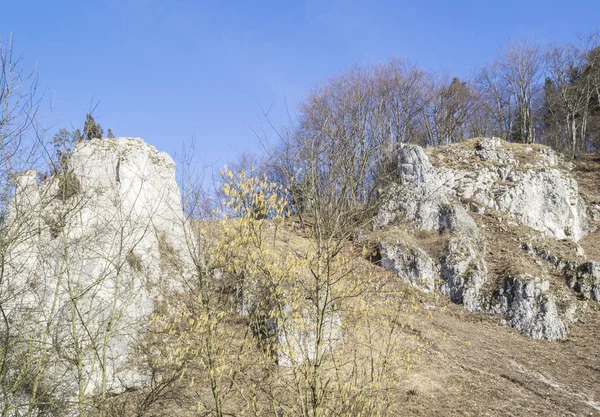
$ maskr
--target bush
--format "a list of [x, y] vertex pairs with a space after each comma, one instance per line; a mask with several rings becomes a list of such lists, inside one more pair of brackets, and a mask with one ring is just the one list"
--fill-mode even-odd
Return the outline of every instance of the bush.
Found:
[[142, 272], [143, 268], [143, 265], [142, 260], [139, 255], [135, 254], [133, 251], [129, 251], [127, 255], [126, 256], [126, 261], [129, 266], [135, 271], [138, 272]]
[[58, 182], [59, 180], [58, 187], [59, 189], [58, 196], [61, 200], [61, 201], [65, 202], [81, 192], [81, 184], [79, 180], [75, 174], [71, 172], [66, 172], [59, 175]]

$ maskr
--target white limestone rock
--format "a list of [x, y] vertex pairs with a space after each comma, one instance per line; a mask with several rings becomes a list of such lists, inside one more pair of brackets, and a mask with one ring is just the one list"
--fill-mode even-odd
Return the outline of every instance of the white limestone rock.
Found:
[[491, 309], [496, 313], [505, 315], [507, 324], [517, 329], [524, 335], [532, 339], [560, 340], [566, 338], [566, 329], [558, 313], [554, 297], [549, 291], [549, 282], [526, 274], [513, 277], [508, 277], [499, 293], [498, 299], [499, 303]]
[[440, 207], [439, 228], [440, 232], [450, 233], [450, 237], [440, 265], [441, 277], [444, 283], [441, 287], [441, 292], [450, 297], [453, 302], [463, 304], [469, 311], [481, 311], [484, 298], [480, 290], [487, 280], [487, 265], [483, 256], [485, 252], [485, 242], [475, 222], [461, 206], [453, 206], [445, 205]]
[[446, 251], [446, 255], [442, 258], [440, 267], [442, 279], [444, 283], [441, 287], [441, 292], [449, 297], [453, 302], [464, 305], [464, 307], [471, 311], [481, 311], [484, 298], [480, 290], [487, 280], [487, 266], [485, 261], [477, 249], [472, 240], [467, 240], [454, 236], [450, 238]]
[[[118, 392], [146, 384], [148, 376], [134, 366], [135, 346], [157, 302], [168, 291], [177, 287], [190, 271], [191, 263], [186, 244], [186, 229], [178, 186], [175, 180], [175, 164], [169, 156], [135, 138], [120, 138], [80, 141], [73, 149], [67, 171], [38, 183], [35, 172], [28, 172], [19, 177], [4, 228], [23, 238], [13, 242], [6, 265], [6, 276], [1, 289], [4, 294], [16, 294], [3, 306], [15, 328], [52, 346], [55, 357], [54, 373], [69, 380], [68, 387], [75, 392], [78, 384], [83, 383], [87, 394], [104, 391]], [[85, 382], [77, 374], [75, 364], [79, 354]]]
[[502, 149], [502, 141], [498, 138], [485, 138], [478, 141], [476, 146], [476, 150], [475, 154], [483, 160], [491, 161], [495, 162], [502, 161], [509, 161], [514, 163], [514, 158], [508, 153]]
[[458, 205], [444, 205], [439, 208], [438, 230], [442, 233], [446, 232], [458, 234], [467, 238], [476, 239], [481, 239], [478, 227], [474, 220], [467, 212], [464, 208]]
[[298, 305], [295, 312], [289, 305], [284, 307], [284, 316], [276, 328], [276, 347], [277, 365], [287, 367], [306, 362], [313, 363], [321, 359], [323, 355], [339, 346], [343, 341], [342, 323], [340, 315], [334, 311], [325, 312], [321, 322], [320, 341], [321, 349], [318, 353], [316, 349], [318, 332], [316, 327], [319, 322], [317, 308], [308, 300], [304, 305]]
[[[425, 150], [415, 145], [406, 145], [398, 149], [398, 177], [396, 183], [382, 191], [383, 205], [375, 220], [375, 227], [381, 227], [395, 221], [402, 221], [418, 229], [449, 234], [444, 255], [432, 265], [421, 258], [418, 248], [408, 247], [401, 242], [388, 240], [383, 245], [390, 255], [382, 258], [382, 265], [413, 285], [416, 277], [425, 276], [429, 278], [422, 287], [428, 290], [437, 270], [441, 284], [435, 285], [441, 292], [471, 311], [486, 311], [507, 316], [506, 322], [528, 337], [554, 340], [566, 337], [566, 330], [561, 318], [575, 317], [578, 310], [569, 296], [561, 297], [561, 310], [557, 310], [557, 298], [560, 291], [550, 292], [548, 281], [524, 275], [506, 278], [502, 288], [488, 288], [488, 270], [485, 258], [486, 242], [474, 220], [462, 206], [477, 207], [476, 212], [496, 211], [514, 224], [527, 226], [552, 238], [579, 240], [591, 230], [583, 201], [578, 193], [578, 186], [570, 173], [570, 166], [549, 148], [509, 144], [495, 137], [470, 143]], [[596, 290], [599, 286], [592, 269], [582, 267], [570, 286], [590, 298], [597, 297]], [[561, 269], [572, 266], [560, 264]]]
[[405, 283], [418, 288], [426, 292], [430, 292], [439, 287], [438, 282], [440, 278], [439, 266], [422, 250], [398, 239], [386, 238], [379, 245], [379, 250], [381, 254], [381, 266], [386, 269], [397, 274]]
[[[437, 160], [445, 161], [433, 166], [427, 153], [420, 146], [406, 145], [398, 150], [399, 177], [397, 183], [382, 193], [388, 198], [376, 218], [376, 226], [383, 226], [391, 222], [400, 214], [404, 220], [415, 221], [423, 230], [434, 230], [438, 227], [439, 207], [453, 200], [469, 200], [509, 215], [525, 225], [558, 239], [569, 238], [577, 241], [586, 235], [590, 229], [584, 203], [578, 193], [578, 185], [566, 168], [567, 163], [559, 164], [560, 158], [550, 148], [542, 148], [537, 154], [529, 147], [530, 162], [524, 163], [515, 158], [499, 139], [481, 139], [475, 148], [444, 148], [450, 155], [440, 155]], [[444, 162], [451, 158], [452, 164]], [[483, 160], [480, 165], [476, 160]]]
[[461, 206], [441, 205], [438, 211], [438, 232], [450, 234], [444, 256], [439, 259], [434, 260], [422, 250], [397, 238], [390, 237], [383, 239], [379, 246], [381, 257], [381, 266], [390, 271], [394, 272], [408, 284], [427, 292], [437, 289], [456, 303], [462, 304], [471, 311], [479, 311], [483, 308], [485, 296], [481, 293], [481, 289], [487, 280], [487, 266], [482, 254], [485, 249], [485, 243], [475, 222]]
[[[251, 328], [257, 339], [264, 341], [277, 361], [278, 365], [287, 367], [307, 361], [315, 361], [317, 357], [316, 347], [317, 329], [317, 308], [311, 300], [299, 299], [290, 293], [279, 298], [273, 295], [273, 287], [256, 280], [251, 276], [246, 276], [244, 280], [239, 282], [234, 294], [236, 307], [238, 314], [247, 317]], [[341, 316], [330, 304], [328, 309], [318, 312], [324, 314], [321, 332], [321, 346], [328, 351], [335, 349], [343, 340]], [[328, 299], [333, 298], [330, 291]]]
[[570, 287], [575, 291], [581, 294], [584, 298], [594, 300], [600, 302], [600, 262], [590, 261], [580, 265], [575, 272], [569, 281]]
[[400, 214], [403, 220], [416, 222], [422, 230], [437, 230], [439, 225], [439, 207], [448, 202], [447, 195], [447, 186], [445, 182], [452, 179], [448, 177], [442, 177], [430, 163], [428, 157], [422, 147], [415, 145], [404, 145], [399, 151], [398, 157], [399, 177], [397, 183], [391, 185], [388, 189], [383, 191], [384, 204], [375, 219], [375, 225], [379, 227], [389, 224]]

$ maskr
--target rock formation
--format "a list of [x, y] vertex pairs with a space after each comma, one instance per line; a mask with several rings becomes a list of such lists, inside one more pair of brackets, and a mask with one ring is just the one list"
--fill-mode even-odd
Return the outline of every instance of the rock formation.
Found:
[[507, 323], [521, 332], [527, 337], [535, 339], [562, 339], [566, 337], [566, 329], [558, 314], [554, 296], [549, 293], [549, 282], [529, 275], [505, 278], [504, 286], [500, 290], [498, 296], [498, 304], [491, 309], [492, 312], [505, 315]]
[[379, 245], [379, 251], [385, 254], [381, 260], [381, 266], [397, 274], [402, 278], [404, 282], [428, 292], [433, 291], [440, 286], [437, 281], [439, 278], [439, 266], [421, 249], [399, 239], [388, 239], [382, 241]]
[[[403, 225], [409, 234], [432, 232], [445, 236], [441, 256], [430, 257], [416, 244], [406, 245], [389, 232], [380, 244], [382, 266], [396, 273], [405, 281], [429, 291], [436, 289], [472, 311], [485, 311], [504, 316], [504, 321], [530, 338], [555, 340], [566, 338], [568, 322], [576, 320], [577, 302], [575, 294], [567, 290], [566, 279], [572, 289], [589, 299], [598, 299], [598, 269], [595, 262], [584, 263], [578, 267], [583, 251], [577, 244], [593, 227], [586, 211], [586, 205], [578, 191], [578, 184], [570, 173], [571, 167], [563, 158], [545, 146], [512, 144], [496, 139], [479, 139], [460, 144], [424, 150], [417, 145], [405, 145], [398, 149], [396, 182], [381, 192], [384, 203], [375, 220], [376, 228], [385, 229], [391, 224]], [[542, 245], [565, 240], [572, 241], [575, 249], [567, 261], [546, 257], [543, 263], [527, 243], [534, 239]], [[515, 250], [512, 260], [506, 251]], [[518, 264], [517, 259], [523, 259], [524, 265]]]
[[[453, 199], [468, 201], [482, 209], [490, 208], [507, 214], [529, 227], [560, 239], [567, 237], [578, 240], [587, 234], [589, 227], [583, 202], [579, 195], [576, 181], [567, 174], [566, 163], [548, 147], [522, 147], [518, 158], [497, 139], [484, 139], [478, 141], [474, 149], [448, 147], [441, 151], [432, 151], [432, 155], [440, 164], [434, 167], [423, 148], [416, 145], [406, 145], [398, 151], [399, 177], [395, 189], [388, 192], [394, 195], [378, 216], [378, 224], [384, 225], [390, 222], [399, 209], [407, 219], [419, 221], [421, 229], [437, 230], [440, 206]], [[506, 143], [506, 146], [519, 146]]]
[[54, 175], [39, 184], [33, 170], [21, 175], [18, 180], [5, 225], [8, 236], [17, 236], [10, 244], [2, 293], [12, 295], [3, 307], [14, 330], [47, 347], [51, 364], [49, 378], [60, 375], [65, 382], [65, 391], [93, 394], [99, 392], [118, 392], [145, 384], [148, 376], [135, 367], [135, 348], [142, 337], [140, 331], [164, 293], [178, 286], [189, 269], [190, 261], [186, 246], [186, 231], [178, 186], [175, 180], [175, 164], [169, 156], [135, 138], [80, 141], [74, 148], [68, 162]]
[[[78, 142], [66, 163], [41, 183], [33, 170], [16, 177], [14, 195], [2, 225], [3, 265], [0, 306], [8, 324], [4, 329], [44, 353], [47, 369], [44, 378], [60, 380], [62, 392], [89, 395], [108, 392], [117, 393], [147, 385], [149, 376], [137, 360], [136, 350], [152, 312], [167, 293], [183, 289], [187, 279], [193, 275], [189, 228], [185, 221], [172, 158], [135, 138], [120, 138]], [[410, 144], [398, 149], [397, 181], [380, 192], [384, 203], [374, 222], [383, 235], [378, 244], [381, 266], [395, 273], [405, 283], [431, 293], [440, 293], [471, 311], [498, 315], [500, 320], [531, 339], [563, 340], [587, 302], [600, 302], [600, 265], [587, 257], [579, 242], [594, 228], [567, 162], [546, 147], [510, 144], [496, 139], [484, 139], [427, 150]], [[276, 356], [279, 366], [316, 359], [315, 309], [307, 303], [287, 312], [287, 326], [270, 319], [267, 288], [261, 288], [248, 276], [243, 288], [232, 288], [239, 315], [251, 321], [258, 316], [261, 335], [277, 341]], [[328, 350], [344, 343], [343, 315], [334, 312], [325, 317], [322, 330]], [[428, 238], [435, 240], [435, 247], [425, 244]]]
[[581, 294], [584, 298], [594, 300], [600, 302], [600, 263], [595, 261], [590, 261], [579, 266], [579, 267], [572, 276], [570, 280], [570, 287], [574, 290]]

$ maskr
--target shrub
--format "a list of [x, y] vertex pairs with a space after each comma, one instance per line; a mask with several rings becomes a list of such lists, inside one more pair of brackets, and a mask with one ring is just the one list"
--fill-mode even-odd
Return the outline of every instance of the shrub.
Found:
[[79, 180], [75, 174], [71, 172], [60, 173], [58, 180], [58, 190], [59, 188], [58, 196], [61, 200], [61, 201], [65, 202], [81, 192], [81, 184]]
[[126, 256], [126, 261], [129, 266], [135, 271], [138, 272], [142, 272], [143, 268], [143, 265], [141, 257], [133, 252], [131, 249]]

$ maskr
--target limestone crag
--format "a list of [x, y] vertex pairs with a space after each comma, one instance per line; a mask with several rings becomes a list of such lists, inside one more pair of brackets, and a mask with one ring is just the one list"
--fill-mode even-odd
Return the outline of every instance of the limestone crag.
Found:
[[145, 384], [148, 376], [135, 367], [135, 348], [141, 337], [140, 329], [146, 324], [157, 303], [166, 292], [177, 288], [188, 273], [191, 263], [186, 244], [186, 230], [178, 186], [175, 180], [175, 164], [169, 156], [135, 138], [80, 141], [74, 148], [67, 164], [58, 172], [41, 183], [37, 182], [35, 172], [24, 173], [18, 180], [7, 218], [7, 228], [23, 238], [13, 243], [7, 265], [7, 280], [3, 284], [2, 293], [16, 294], [4, 308], [15, 328], [53, 346], [54, 372], [71, 375], [69, 391], [76, 392], [82, 386], [86, 393], [110, 391], [118, 392]]
[[567, 336], [565, 326], [559, 316], [553, 295], [549, 294], [549, 285], [548, 281], [527, 275], [513, 277], [509, 277], [505, 280], [504, 285], [498, 296], [499, 304], [492, 308], [493, 312], [505, 315], [507, 323], [518, 330], [526, 336], [533, 339], [545, 339], [552, 340], [563, 339]]
[[569, 283], [571, 288], [582, 295], [584, 298], [594, 300], [600, 302], [600, 262], [590, 261], [580, 265], [571, 278]]
[[439, 287], [440, 274], [439, 267], [422, 249], [398, 239], [388, 239], [383, 240], [379, 245], [379, 251], [382, 255], [381, 262], [381, 266], [397, 274], [406, 283], [428, 292], [432, 291]]
[[[585, 205], [578, 191], [578, 185], [570, 173], [571, 167], [565, 160], [547, 147], [510, 144], [494, 138], [425, 150], [417, 145], [404, 145], [398, 149], [397, 181], [381, 192], [382, 207], [375, 220], [376, 229], [386, 229], [389, 224], [404, 225], [408, 233], [436, 233], [446, 236], [441, 253], [438, 257], [427, 256], [413, 240], [410, 245], [391, 234], [380, 242], [381, 265], [412, 285], [429, 292], [434, 288], [471, 311], [485, 311], [503, 316], [505, 323], [515, 328], [527, 337], [553, 340], [565, 338], [568, 332], [564, 322], [575, 322], [579, 309], [575, 296], [564, 286], [565, 279], [551, 286], [545, 275], [548, 271], [542, 266], [537, 267], [540, 257], [550, 264], [554, 275], [571, 276], [570, 287], [589, 299], [598, 299], [599, 280], [594, 262], [578, 265], [572, 261], [553, 256], [529, 243], [533, 239], [553, 241], [568, 239], [576, 242], [592, 230]], [[526, 257], [524, 264], [537, 265], [533, 275], [524, 271], [516, 274], [506, 272], [517, 266], [494, 259], [494, 269], [490, 270], [488, 257], [505, 249], [493, 246], [487, 241], [491, 236], [495, 239], [494, 245], [501, 245], [504, 239], [517, 240], [515, 259]], [[567, 259], [581, 259], [585, 254], [575, 242], [577, 253]], [[505, 218], [506, 225], [497, 225]]]
[[474, 221], [462, 207], [457, 205], [451, 206], [446, 205], [439, 208], [439, 232], [444, 233], [449, 233], [450, 237], [444, 255], [441, 259], [441, 275], [444, 283], [441, 289], [442, 293], [449, 296], [453, 302], [461, 303], [468, 309], [472, 311], [478, 311], [482, 309], [482, 298], [480, 294], [481, 287], [485, 284], [487, 277], [487, 266], [482, 254], [485, 247], [485, 242], [480, 233], [478, 227]]
[[432, 156], [439, 164], [433, 165], [424, 149], [416, 145], [404, 145], [398, 152], [399, 178], [393, 189], [388, 191], [390, 198], [378, 215], [377, 221], [380, 226], [390, 223], [400, 212], [407, 220], [416, 220], [424, 230], [434, 230], [438, 227], [439, 208], [451, 200], [471, 201], [480, 207], [493, 209], [511, 216], [525, 225], [559, 239], [567, 237], [578, 240], [588, 233], [589, 227], [585, 206], [578, 192], [577, 182], [570, 176], [567, 169], [560, 169], [561, 158], [549, 148], [543, 147], [536, 151], [531, 147], [522, 148], [524, 155], [530, 162], [520, 162], [505, 146], [510, 145], [497, 139], [484, 139], [477, 142], [477, 146], [473, 149], [447, 147], [443, 151], [432, 151]]
[[429, 292], [436, 289], [451, 298], [454, 302], [464, 304], [470, 311], [478, 311], [482, 309], [480, 291], [487, 278], [487, 265], [480, 251], [486, 244], [480, 235], [477, 225], [461, 206], [444, 206], [439, 209], [438, 227], [439, 232], [448, 236], [443, 251], [443, 256], [434, 260], [421, 249], [392, 236], [382, 240], [379, 245], [379, 250], [381, 254], [381, 265], [385, 268], [398, 274], [405, 282]]

